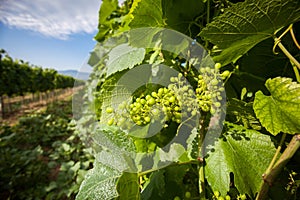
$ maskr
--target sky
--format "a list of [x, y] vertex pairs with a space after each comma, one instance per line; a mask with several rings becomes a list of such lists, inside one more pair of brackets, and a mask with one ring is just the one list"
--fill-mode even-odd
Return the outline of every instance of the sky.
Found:
[[24, 60], [35, 66], [40, 66], [44, 68], [53, 68], [57, 70], [65, 70], [69, 69], [80, 70], [85, 63], [87, 62], [89, 55], [96, 43], [93, 38], [97, 32], [98, 20], [98, 14], [101, 3], [101, 0], [0, 0], [0, 48], [6, 50], [11, 57]]

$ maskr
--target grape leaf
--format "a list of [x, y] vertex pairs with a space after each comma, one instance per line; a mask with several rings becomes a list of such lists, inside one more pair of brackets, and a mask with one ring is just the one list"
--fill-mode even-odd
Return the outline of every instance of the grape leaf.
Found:
[[151, 174], [148, 181], [146, 186], [143, 191], [142, 190], [141, 196], [143, 200], [159, 199], [163, 199], [163, 198], [165, 191], [166, 184], [165, 181], [165, 170], [160, 170]]
[[136, 64], [140, 64], [143, 60], [145, 56], [145, 49], [143, 48], [136, 48], [132, 47], [127, 44], [122, 44], [112, 49], [109, 54], [109, 59], [107, 62], [107, 77], [119, 71], [120, 71], [133, 68]]
[[118, 6], [118, 0], [103, 0], [100, 8], [99, 15], [99, 21], [98, 28], [99, 30], [95, 38], [98, 41], [102, 41], [107, 33], [112, 29], [114, 22], [115, 24], [115, 19], [109, 19], [113, 12], [117, 10]]
[[277, 31], [286, 26], [299, 20], [300, 18], [300, 2], [297, 0], [247, 0], [244, 2], [238, 3], [225, 10], [224, 14], [216, 17], [214, 21], [201, 31], [199, 35], [203, 37], [218, 47], [217, 51], [215, 51], [220, 53], [213, 55], [214, 61], [222, 63], [223, 66], [231, 62], [235, 62], [243, 55], [257, 44], [262, 41], [273, 36]]
[[117, 190], [119, 194], [119, 197], [116, 199], [119, 200], [139, 200], [140, 198], [139, 183], [138, 174], [134, 173], [123, 173], [119, 180], [118, 181]]
[[[204, 13], [205, 9], [205, 5], [203, 1], [195, 0], [189, 0], [188, 2], [184, 0], [164, 0], [162, 3], [164, 18], [166, 19], [167, 27], [174, 29], [192, 37], [194, 37], [191, 34], [193, 22], [197, 16], [199, 16]], [[196, 35], [199, 31], [197, 26], [195, 33]]]
[[132, 12], [132, 14], [134, 17], [130, 23], [129, 25], [133, 30], [133, 28], [148, 27], [164, 27], [165, 23], [163, 19], [163, 14], [161, 4], [162, 4], [161, 0], [146, 0], [148, 1], [142, 0], [144, 1], [140, 1]]
[[188, 170], [191, 166], [187, 165], [176, 165], [174, 166], [169, 166], [165, 168], [158, 171], [153, 172], [149, 178], [149, 179], [145, 185], [145, 187], [141, 194], [142, 199], [145, 200], [153, 200], [151, 199], [159, 200], [174, 199], [175, 196], [183, 196], [184, 194], [183, 192], [186, 190], [185, 185], [182, 184], [184, 177]]
[[253, 197], [259, 189], [261, 181], [261, 177], [272, 158], [276, 150], [269, 136], [260, 133], [254, 130], [246, 129], [242, 126], [232, 124], [227, 122], [224, 128], [224, 137], [218, 140], [206, 160], [207, 164], [205, 170], [205, 174], [208, 181], [214, 192], [219, 190], [222, 195], [226, 195], [227, 191], [229, 191], [230, 179], [230, 172], [234, 173], [234, 183], [239, 192], [243, 194], [246, 193]]
[[79, 192], [76, 197], [77, 200], [109, 200], [118, 196], [118, 193], [116, 187], [117, 181], [121, 174], [119, 171], [115, 170], [104, 165], [96, 161], [94, 163], [94, 168], [89, 171], [88, 172], [85, 177], [84, 181], [82, 182], [80, 187]]
[[291, 78], [286, 78], [278, 77], [276, 78], [267, 80], [265, 85], [270, 92], [272, 96], [265, 96], [260, 90], [255, 94], [255, 98], [253, 107], [256, 114], [261, 123], [271, 134], [276, 135], [280, 132], [283, 132], [291, 134], [295, 134], [296, 132], [300, 132], [300, 111], [300, 84], [293, 82]]

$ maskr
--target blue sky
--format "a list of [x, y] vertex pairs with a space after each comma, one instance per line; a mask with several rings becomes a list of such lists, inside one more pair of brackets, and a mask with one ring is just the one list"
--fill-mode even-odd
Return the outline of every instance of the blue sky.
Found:
[[97, 32], [98, 18], [98, 13], [101, 2], [100, 0], [36, 0], [32, 1], [24, 0], [0, 0], [0, 47], [6, 50], [11, 57], [21, 59], [35, 65], [47, 68], [53, 68], [57, 70], [75, 69], [79, 70], [87, 60], [90, 52], [96, 43], [93, 38]]

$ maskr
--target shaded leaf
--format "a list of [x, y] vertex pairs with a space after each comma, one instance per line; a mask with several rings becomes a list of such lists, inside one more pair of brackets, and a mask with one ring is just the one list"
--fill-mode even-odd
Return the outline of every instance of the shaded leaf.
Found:
[[119, 194], [119, 197], [116, 199], [119, 200], [139, 200], [140, 198], [139, 183], [138, 174], [132, 173], [123, 173], [119, 180], [118, 181], [117, 189]]
[[293, 82], [291, 78], [284, 78], [278, 77], [276, 78], [267, 80], [265, 85], [270, 92], [272, 96], [265, 96], [260, 90], [255, 94], [255, 98], [253, 107], [256, 114], [261, 123], [271, 134], [276, 135], [280, 132], [283, 132], [291, 134], [295, 134], [296, 132], [300, 132], [300, 111], [300, 84]]
[[206, 177], [213, 191], [220, 191], [222, 195], [226, 195], [227, 191], [229, 191], [230, 179], [230, 172], [234, 173], [234, 184], [241, 194], [246, 193], [253, 197], [259, 189], [262, 175], [268, 166], [276, 150], [269, 136], [265, 135], [253, 130], [246, 129], [242, 126], [226, 123], [224, 131], [224, 137], [219, 139], [215, 144], [212, 152], [210, 152], [208, 157], [206, 160], [207, 164], [205, 170]]
[[226, 117], [236, 124], [240, 124], [244, 126], [246, 128], [251, 128], [256, 130], [260, 130], [261, 128], [260, 124], [258, 120], [255, 115], [253, 108], [253, 103], [251, 102], [249, 103], [233, 98], [231, 99], [230, 99], [227, 105], [227, 113]]
[[247, 0], [244, 2], [238, 3], [225, 10], [225, 13], [219, 16], [205, 28], [200, 33], [200, 35], [218, 47], [218, 52], [221, 51], [220, 54], [214, 54], [214, 61], [222, 63], [223, 66], [231, 62], [234, 62], [257, 44], [262, 41], [273, 36], [273, 34], [282, 28], [300, 19], [300, 2], [297, 0]]

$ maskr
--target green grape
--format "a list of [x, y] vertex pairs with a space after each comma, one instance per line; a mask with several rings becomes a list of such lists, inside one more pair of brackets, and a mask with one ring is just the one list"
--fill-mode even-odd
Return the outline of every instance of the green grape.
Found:
[[215, 63], [215, 69], [220, 69], [221, 67], [221, 63]]
[[146, 116], [144, 119], [145, 122], [148, 123], [152, 120], [151, 119], [149, 116]]
[[219, 191], [214, 191], [214, 195], [215, 197], [219, 197], [220, 195]]
[[175, 101], [175, 97], [173, 96], [172, 95], [169, 99], [170, 104], [171, 103], [174, 103]]
[[243, 194], [239, 196], [241, 200], [246, 200], [247, 198], [245, 194]]
[[151, 93], [152, 97], [157, 97], [157, 93], [155, 92], [153, 92]]
[[151, 98], [148, 99], [147, 102], [148, 105], [152, 106], [156, 103], [155, 99], [151, 97]]
[[170, 82], [174, 82], [172, 83], [176, 82], [175, 79], [175, 77], [171, 77], [170, 80]]
[[185, 194], [185, 197], [189, 199], [190, 197], [191, 199], [191, 194], [188, 190]]
[[191, 113], [192, 116], [195, 116], [197, 114], [197, 110], [193, 110]]
[[221, 196], [216, 199], [218, 200], [225, 200], [224, 197]]
[[221, 103], [219, 102], [214, 102], [214, 106], [218, 108], [221, 107]]
[[135, 102], [134, 104], [137, 109], [141, 108], [142, 106], [139, 102]]
[[153, 116], [158, 116], [160, 113], [161, 112], [157, 109], [153, 109], [151, 112]]
[[151, 97], [152, 98], [150, 95], [146, 95], [145, 99], [148, 101]]
[[219, 82], [216, 78], [212, 80], [211, 83], [213, 86], [219, 85], [218, 84]]
[[177, 196], [173, 198], [175, 199], [173, 200], [181, 200], [181, 198]]
[[225, 198], [225, 200], [231, 200], [231, 197], [228, 195], [226, 195]]
[[107, 123], [108, 127], [109, 126], [113, 125], [114, 121], [114, 119], [112, 117]]
[[109, 113], [107, 114], [113, 113], [113, 108], [109, 107], [106, 108], [106, 113]]
[[230, 75], [230, 71], [227, 70], [225, 71], [221, 74], [222, 79], [224, 79]]

